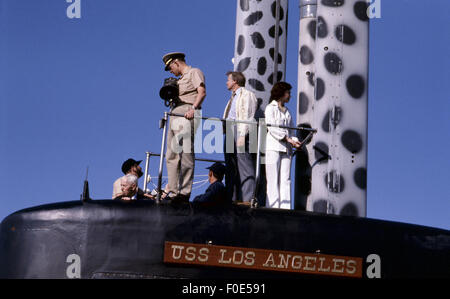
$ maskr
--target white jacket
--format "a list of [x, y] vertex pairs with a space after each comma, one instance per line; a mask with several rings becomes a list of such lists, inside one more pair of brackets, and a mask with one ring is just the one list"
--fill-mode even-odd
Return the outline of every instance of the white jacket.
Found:
[[[283, 128], [273, 127], [268, 127], [268, 133], [266, 137], [266, 151], [270, 150], [273, 151], [285, 152], [291, 155], [292, 151], [292, 146], [286, 141], [280, 141], [287, 137], [293, 138], [292, 130]], [[293, 123], [292, 118], [288, 109], [286, 108], [284, 113], [278, 106], [277, 101], [272, 101], [266, 106], [265, 113], [265, 120], [267, 124], [279, 125], [293, 127]]]
[[[237, 99], [236, 106], [236, 120], [255, 121], [254, 117], [257, 107], [257, 101], [256, 97], [254, 93], [242, 87], [241, 86], [241, 91]], [[237, 123], [237, 131], [239, 136], [245, 136], [249, 131], [249, 125], [247, 124]], [[232, 99], [230, 99], [227, 104], [223, 116], [224, 119], [228, 118], [228, 115], [231, 107], [231, 103]], [[256, 125], [254, 127], [256, 130]]]

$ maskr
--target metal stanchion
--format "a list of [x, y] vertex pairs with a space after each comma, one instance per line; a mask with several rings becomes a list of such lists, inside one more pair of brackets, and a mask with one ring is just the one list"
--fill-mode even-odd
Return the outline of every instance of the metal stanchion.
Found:
[[162, 189], [162, 183], [163, 165], [165, 148], [167, 131], [168, 112], [164, 112], [164, 117], [161, 121], [161, 125], [163, 129], [163, 135], [162, 139], [161, 150], [159, 166], [158, 183], [157, 198], [156, 203], [160, 203], [161, 199]]
[[148, 182], [148, 173], [149, 167], [150, 153], [148, 152], [146, 152], [146, 160], [145, 167], [144, 178], [144, 182], [143, 189], [144, 193], [146, 193]]
[[256, 125], [258, 126], [257, 139], [257, 150], [256, 165], [255, 186], [251, 203], [251, 208], [257, 208], [258, 206], [257, 195], [259, 183], [260, 176], [261, 146], [261, 139], [262, 134], [263, 122], [261, 121]]

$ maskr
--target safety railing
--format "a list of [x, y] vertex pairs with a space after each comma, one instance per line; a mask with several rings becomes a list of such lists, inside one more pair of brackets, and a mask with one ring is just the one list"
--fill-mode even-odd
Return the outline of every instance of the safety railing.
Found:
[[[286, 129], [309, 132], [307, 136], [301, 141], [303, 146], [310, 140], [317, 131], [316, 129], [301, 127], [292, 127], [265, 123], [264, 121], [251, 121], [235, 120], [219, 118], [214, 118], [199, 116], [194, 116], [194, 119], [202, 120], [219, 121], [223, 123], [234, 125], [233, 124], [239, 123], [257, 126], [257, 143], [256, 162], [255, 185], [255, 189], [254, 189], [251, 203], [251, 207], [253, 208], [257, 207], [257, 203], [256, 194], [257, 194], [260, 177], [261, 152], [262, 132], [263, 128], [272, 127], [282, 128]], [[162, 192], [162, 183], [163, 165], [165, 154], [164, 156], [167, 134], [167, 121], [169, 120], [169, 116], [174, 117], [184, 117], [184, 115], [169, 112], [165, 112], [163, 118], [160, 122], [160, 126], [163, 130], [163, 133], [161, 145], [161, 154], [155, 154], [147, 151], [147, 157], [145, 170], [144, 189], [145, 191], [148, 183], [147, 177], [148, 175], [149, 160], [151, 156], [160, 156], [159, 165], [157, 193], [157, 203], [160, 203]], [[217, 160], [196, 158], [195, 161], [220, 162], [224, 161]]]
[[[144, 179], [143, 190], [146, 191], [149, 182], [148, 178], [149, 172], [149, 167], [150, 159], [152, 156], [159, 157], [162, 155], [160, 154], [159, 154], [151, 152], [146, 152], [146, 161], [145, 166]], [[224, 161], [222, 160], [209, 159], [201, 158], [195, 158], [195, 161], [208, 162], [213, 162], [213, 163], [217, 162], [224, 163]], [[166, 156], [164, 155], [163, 155], [164, 157]]]

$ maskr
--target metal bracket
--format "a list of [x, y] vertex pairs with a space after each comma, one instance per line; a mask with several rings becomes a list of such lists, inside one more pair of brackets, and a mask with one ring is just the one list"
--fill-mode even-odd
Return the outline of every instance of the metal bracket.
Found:
[[341, 191], [340, 180], [341, 182], [341, 174], [335, 171], [333, 171], [327, 174], [328, 180], [328, 188], [333, 192], [337, 193]]
[[259, 204], [258, 206], [258, 202], [256, 198], [252, 198], [251, 203], [251, 208], [258, 208]]
[[163, 129], [164, 128], [166, 123], [166, 119], [163, 118], [159, 120], [159, 129]]
[[335, 129], [339, 123], [341, 119], [341, 113], [342, 111], [340, 107], [336, 106], [334, 106], [331, 113], [330, 117], [331, 121], [334, 126]]

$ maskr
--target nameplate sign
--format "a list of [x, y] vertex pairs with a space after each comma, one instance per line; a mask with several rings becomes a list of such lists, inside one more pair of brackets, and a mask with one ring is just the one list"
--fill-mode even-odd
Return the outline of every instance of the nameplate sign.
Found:
[[327, 275], [360, 278], [362, 277], [362, 258], [319, 254], [248, 248], [231, 247], [227, 246], [205, 245], [187, 243], [171, 242], [165, 242], [164, 255], [164, 263], [176, 264], [223, 267], [284, 272], [291, 272], [307, 274]]

